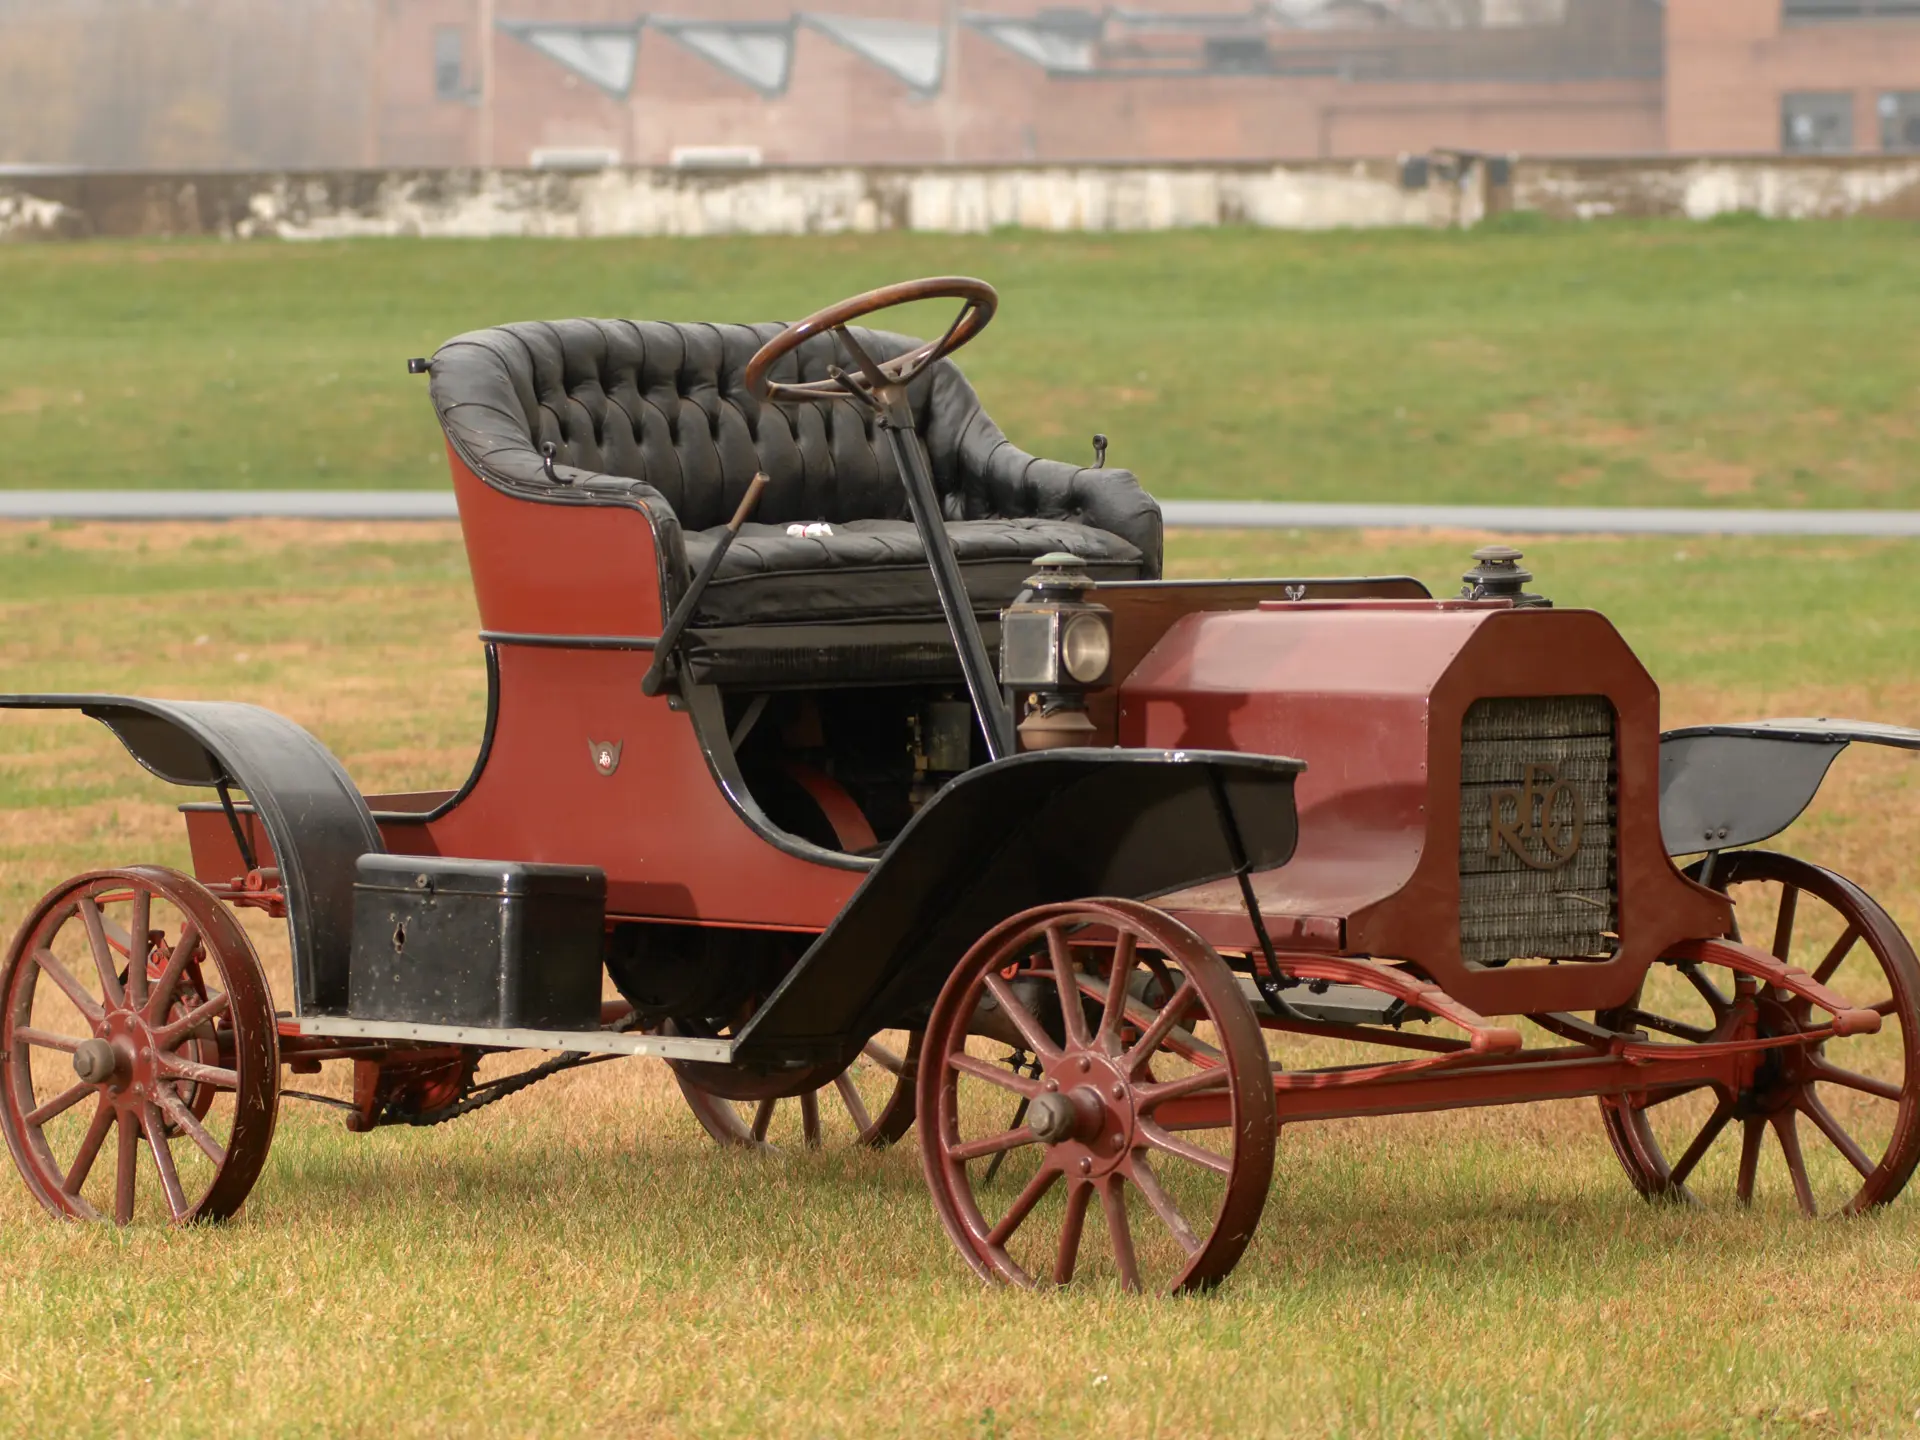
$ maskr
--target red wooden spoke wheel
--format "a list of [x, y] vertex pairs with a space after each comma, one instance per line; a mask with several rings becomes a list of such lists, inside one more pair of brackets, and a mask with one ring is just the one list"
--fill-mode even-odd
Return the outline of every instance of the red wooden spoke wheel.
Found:
[[[947, 981], [930, 1020], [918, 1078], [922, 1159], [937, 1211], [962, 1255], [985, 1278], [1029, 1287], [1044, 1277], [1062, 1285], [1085, 1270], [1113, 1276], [1128, 1288], [1180, 1292], [1209, 1288], [1229, 1274], [1254, 1233], [1270, 1186], [1277, 1139], [1271, 1065], [1259, 1025], [1233, 973], [1203, 940], [1163, 913], [1129, 900], [1093, 900], [1038, 907], [1006, 921], [974, 946]], [[1010, 1022], [1038, 1061], [1037, 1076], [986, 1057], [1003, 1047], [969, 1032], [999, 1033]], [[1085, 1244], [1089, 1212], [1097, 1209], [1107, 1242], [1102, 1253]]]
[[720, 1144], [754, 1148], [798, 1141], [810, 1149], [841, 1143], [882, 1149], [900, 1140], [912, 1126], [915, 1114], [915, 1072], [922, 1040], [922, 1032], [890, 1031], [870, 1039], [852, 1065], [826, 1085], [791, 1096], [774, 1096], [743, 1102], [716, 1095], [679, 1070], [675, 1074], [685, 1099], [705, 1131]]
[[[1895, 1198], [1920, 1160], [1920, 966], [1908, 941], [1884, 910], [1852, 883], [1818, 866], [1775, 852], [1745, 849], [1720, 856], [1712, 882], [1736, 902], [1736, 935], [1807, 971], [1818, 981], [1884, 1017], [1878, 1034], [1831, 1038], [1759, 1052], [1738, 1088], [1713, 1083], [1602, 1100], [1607, 1136], [1636, 1188], [1645, 1196], [1690, 1202], [1718, 1190], [1750, 1204], [1759, 1188], [1780, 1183], [1805, 1213], [1862, 1212]], [[1826, 1017], [1804, 1001], [1714, 966], [1656, 966], [1635, 1006], [1600, 1017], [1605, 1024], [1685, 1042], [1786, 1036], [1821, 1027]]]
[[[240, 1207], [264, 1165], [276, 1119], [279, 1059], [276, 1027], [268, 985], [249, 939], [229, 910], [191, 877], [157, 866], [89, 873], [64, 883], [45, 896], [14, 940], [0, 977], [0, 1123], [16, 1164], [34, 1197], [58, 1215], [128, 1224], [146, 1214], [178, 1223], [231, 1216]], [[98, 1164], [111, 1139], [112, 1162]]]

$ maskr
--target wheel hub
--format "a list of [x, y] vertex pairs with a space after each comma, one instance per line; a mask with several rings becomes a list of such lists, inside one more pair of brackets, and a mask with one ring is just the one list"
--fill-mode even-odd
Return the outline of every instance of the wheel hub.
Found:
[[[1767, 1117], [1792, 1106], [1811, 1077], [1810, 1054], [1818, 1049], [1817, 1045], [1781, 1046], [1758, 1053], [1746, 1082], [1734, 1101], [1736, 1118]], [[1805, 1028], [1790, 1004], [1766, 995], [1757, 1001], [1755, 1022], [1749, 1033], [1751, 1038], [1776, 1039], [1796, 1034]]]
[[1098, 1052], [1070, 1051], [1043, 1073], [1043, 1091], [1030, 1102], [1027, 1119], [1037, 1138], [1049, 1146], [1057, 1163], [1069, 1175], [1097, 1176], [1113, 1170], [1131, 1150], [1135, 1126], [1134, 1092], [1115, 1061]]
[[131, 1057], [109, 1040], [96, 1037], [77, 1045], [72, 1057], [72, 1066], [77, 1077], [86, 1084], [104, 1085], [123, 1081], [131, 1071]]

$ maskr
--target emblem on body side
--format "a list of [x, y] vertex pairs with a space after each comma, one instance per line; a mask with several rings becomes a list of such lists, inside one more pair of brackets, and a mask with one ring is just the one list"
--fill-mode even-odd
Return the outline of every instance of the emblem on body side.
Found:
[[1580, 851], [1584, 827], [1584, 803], [1578, 790], [1561, 776], [1560, 765], [1528, 761], [1521, 786], [1496, 789], [1489, 795], [1489, 858], [1498, 858], [1504, 849], [1515, 855], [1522, 863], [1535, 870], [1556, 870], [1570, 863]]
[[590, 757], [597, 771], [603, 776], [611, 776], [619, 768], [624, 742], [588, 740]]

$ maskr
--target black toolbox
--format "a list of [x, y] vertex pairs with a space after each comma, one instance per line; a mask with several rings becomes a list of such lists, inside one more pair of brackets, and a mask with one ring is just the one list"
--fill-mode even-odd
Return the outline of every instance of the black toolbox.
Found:
[[366, 853], [357, 860], [348, 1013], [355, 1019], [500, 1028], [587, 1030], [599, 1027], [606, 887], [604, 872], [595, 867]]

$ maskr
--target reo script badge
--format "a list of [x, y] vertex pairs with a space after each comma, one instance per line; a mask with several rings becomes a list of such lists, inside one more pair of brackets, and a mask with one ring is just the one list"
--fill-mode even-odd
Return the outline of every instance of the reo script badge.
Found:
[[590, 739], [588, 743], [590, 756], [597, 771], [603, 776], [611, 776], [619, 768], [624, 742], [595, 741]]
[[1531, 762], [1525, 765], [1522, 785], [1494, 790], [1489, 796], [1489, 858], [1497, 858], [1506, 850], [1534, 870], [1556, 870], [1570, 863], [1581, 850], [1585, 810], [1579, 790], [1561, 776], [1559, 765]]

